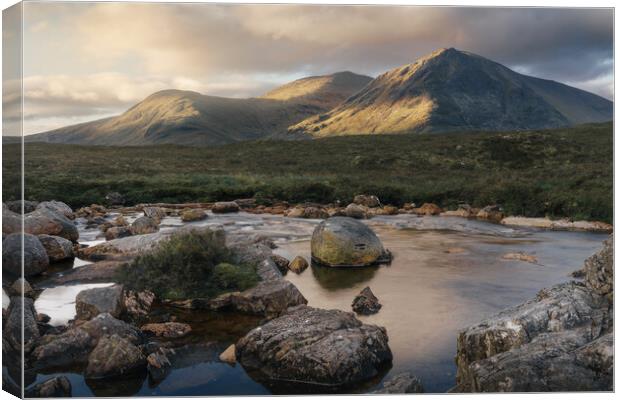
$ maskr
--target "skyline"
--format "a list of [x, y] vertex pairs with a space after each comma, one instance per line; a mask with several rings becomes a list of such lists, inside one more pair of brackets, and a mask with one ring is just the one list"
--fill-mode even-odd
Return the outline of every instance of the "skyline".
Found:
[[[390, 69], [409, 63], [438, 48], [453, 47], [478, 54], [525, 74], [557, 81], [613, 99], [613, 15], [611, 9], [488, 8], [393, 6], [243, 5], [217, 4], [106, 3], [26, 3], [24, 7], [24, 133], [30, 134], [121, 113], [153, 92], [169, 88], [191, 90], [210, 95], [232, 97], [258, 96], [277, 86], [305, 76], [326, 74], [346, 70], [374, 77]], [[7, 79], [3, 99], [7, 127], [16, 119], [14, 99], [15, 82]], [[10, 26], [4, 25], [3, 38], [10, 34]]]

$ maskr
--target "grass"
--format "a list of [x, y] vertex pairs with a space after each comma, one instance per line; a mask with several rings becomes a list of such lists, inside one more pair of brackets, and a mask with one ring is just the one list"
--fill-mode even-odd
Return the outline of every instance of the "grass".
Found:
[[160, 298], [169, 299], [204, 298], [211, 298], [223, 293], [233, 291], [241, 291], [254, 286], [260, 280], [253, 265], [238, 265], [233, 263], [233, 254], [213, 237], [214, 233], [209, 231], [173, 235], [153, 250], [138, 257], [120, 270], [118, 276], [119, 282], [134, 290], [150, 290]]
[[[38, 200], [57, 199], [76, 207], [93, 203], [103, 203], [106, 192], [117, 191], [126, 196], [128, 203], [210, 201], [254, 197], [265, 204], [279, 199], [294, 202], [317, 202], [350, 201], [355, 194], [366, 193], [377, 194], [384, 203], [395, 204], [432, 202], [449, 209], [464, 201], [476, 207], [500, 203], [509, 215], [566, 217], [612, 222], [613, 184], [613, 127], [610, 122], [563, 129], [520, 132], [361, 136], [336, 137], [307, 141], [259, 141], [207, 148], [195, 148], [169, 145], [124, 148], [32, 143], [25, 146], [25, 198]], [[18, 177], [15, 171], [17, 145], [4, 145], [4, 199], [15, 199]]]

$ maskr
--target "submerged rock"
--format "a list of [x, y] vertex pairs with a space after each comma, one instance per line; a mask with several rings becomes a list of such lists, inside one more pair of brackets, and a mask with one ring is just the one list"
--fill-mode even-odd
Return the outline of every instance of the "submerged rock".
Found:
[[295, 273], [299, 274], [301, 273], [308, 268], [309, 265], [306, 259], [301, 256], [297, 256], [288, 264], [288, 269]]
[[49, 258], [44, 247], [38, 237], [27, 233], [23, 235], [23, 254], [22, 251], [22, 233], [11, 233], [2, 241], [2, 267], [3, 271], [7, 271], [16, 276], [22, 276], [22, 255], [23, 257], [23, 275], [27, 277], [40, 274], [48, 268], [49, 264]]
[[[604, 243], [603, 249], [585, 263], [586, 283], [570, 282], [542, 290], [535, 299], [504, 311], [475, 326], [466, 329], [459, 334], [457, 342], [457, 384], [453, 392], [526, 391], [541, 391], [612, 390], [613, 376], [613, 286], [599, 285], [598, 282], [609, 282], [613, 274], [613, 238]], [[588, 282], [587, 275], [597, 276], [596, 280]]]
[[139, 348], [126, 339], [116, 335], [102, 337], [88, 358], [88, 363], [84, 374], [86, 378], [97, 379], [123, 375], [146, 366], [146, 359]]
[[407, 372], [396, 375], [384, 383], [383, 388], [371, 393], [374, 394], [397, 394], [420, 393], [424, 393], [424, 389], [420, 379], [410, 373]]
[[358, 267], [371, 265], [376, 263], [389, 261], [389, 253], [385, 251], [379, 239], [371, 229], [362, 223], [351, 218], [343, 217], [333, 217], [320, 223], [315, 229], [312, 236], [311, 244], [312, 260], [320, 264], [336, 267], [345, 267], [349, 266]]
[[144, 325], [140, 328], [142, 331], [159, 337], [170, 338], [177, 338], [185, 336], [191, 332], [191, 326], [185, 323], [173, 322], [166, 322], [164, 323], [151, 323]]
[[392, 360], [392, 354], [388, 345], [388, 339], [384, 328], [372, 325], [362, 324], [353, 314], [337, 310], [326, 310], [309, 307], [304, 305], [289, 309], [287, 313], [251, 331], [236, 343], [236, 356], [239, 363], [248, 370], [257, 370], [269, 379], [292, 381], [314, 384], [339, 386], [362, 381], [376, 376], [381, 368]]
[[64, 238], [58, 236], [54, 236], [42, 234], [37, 236], [45, 249], [48, 256], [50, 262], [55, 262], [60, 261], [74, 257], [73, 244], [72, 242]]
[[528, 254], [521, 252], [510, 252], [512, 253], [507, 253], [502, 256], [503, 261], [504, 260], [515, 261], [519, 261], [540, 265], [538, 261], [538, 258], [534, 255]]
[[352, 308], [357, 314], [368, 315], [377, 313], [381, 308], [382, 306], [379, 302], [376, 296], [372, 293], [371, 288], [367, 286], [355, 297], [352, 303]]
[[25, 391], [25, 397], [34, 398], [38, 398], [71, 397], [72, 391], [72, 387], [70, 381], [64, 376], [57, 376], [46, 380]]
[[238, 204], [236, 202], [232, 201], [230, 202], [216, 202], [213, 207], [212, 210], [213, 213], [225, 213], [238, 212], [240, 208]]
[[103, 313], [109, 313], [112, 317], [119, 318], [124, 309], [123, 298], [123, 285], [115, 285], [109, 287], [95, 288], [84, 290], [78, 293], [76, 297], [76, 318], [82, 320], [89, 320]]
[[168, 352], [174, 353], [174, 350], [170, 349], [161, 348], [156, 351], [148, 355], [147, 360], [147, 370], [150, 377], [152, 381], [157, 382], [161, 381], [167, 376], [171, 369], [171, 362], [168, 357]]

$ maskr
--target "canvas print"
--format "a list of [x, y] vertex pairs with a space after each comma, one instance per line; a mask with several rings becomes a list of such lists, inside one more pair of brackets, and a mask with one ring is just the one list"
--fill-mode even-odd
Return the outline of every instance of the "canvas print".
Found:
[[2, 273], [2, 390], [19, 397], [82, 397], [467, 393], [490, 392], [612, 392], [614, 363], [613, 188], [614, 9], [610, 8], [513, 8], [264, 4], [87, 2], [27, 1], [3, 10]]

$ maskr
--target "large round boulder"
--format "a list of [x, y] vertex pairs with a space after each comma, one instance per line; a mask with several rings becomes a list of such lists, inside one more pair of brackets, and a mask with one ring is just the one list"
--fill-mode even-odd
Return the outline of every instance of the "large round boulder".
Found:
[[139, 235], [153, 233], [159, 231], [159, 223], [157, 219], [147, 216], [143, 216], [136, 219], [131, 225], [131, 231], [133, 235]]
[[311, 245], [312, 260], [319, 264], [335, 267], [354, 267], [367, 266], [378, 263], [389, 261], [389, 254], [383, 247], [382, 243], [373, 231], [366, 225], [352, 218], [346, 217], [332, 217], [320, 223], [315, 229], [312, 236]]
[[74, 257], [73, 243], [66, 239], [58, 236], [54, 236], [42, 234], [38, 236], [41, 243], [45, 249], [49, 258], [50, 262], [55, 262], [63, 260]]
[[[23, 249], [24, 265], [24, 276], [27, 277], [39, 274], [47, 269], [49, 265], [49, 259], [45, 249], [41, 242], [36, 236], [28, 234], [24, 234], [24, 245]], [[14, 275], [21, 276], [22, 249], [21, 245], [22, 237], [21, 233], [14, 233], [7, 236], [3, 241], [2, 258], [3, 271], [7, 271]]]
[[61, 215], [69, 219], [74, 219], [74, 214], [72, 209], [66, 204], [62, 202], [53, 200], [51, 201], [45, 201], [40, 203], [36, 206], [36, 210], [49, 211], [53, 213]]

